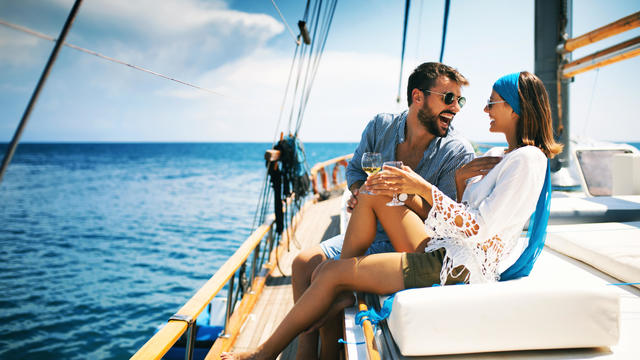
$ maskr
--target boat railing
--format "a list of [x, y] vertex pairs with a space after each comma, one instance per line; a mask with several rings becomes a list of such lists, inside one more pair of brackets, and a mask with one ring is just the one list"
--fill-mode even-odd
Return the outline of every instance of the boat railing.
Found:
[[[639, 36], [575, 60], [562, 64], [560, 68], [560, 72], [565, 79], [571, 78], [575, 75], [632, 57], [640, 55], [640, 36]], [[577, 49], [635, 28], [640, 27], [640, 11], [632, 14], [599, 28], [577, 37], [569, 39], [559, 44], [557, 49], [558, 53], [565, 55], [570, 53]]]
[[[325, 198], [334, 190], [344, 188], [346, 184], [346, 180], [339, 181], [345, 178], [345, 173], [348, 162], [353, 156], [353, 154], [343, 155], [317, 164], [311, 168], [310, 173], [314, 197], [314, 201]], [[331, 172], [331, 183], [329, 183], [328, 173]], [[322, 189], [318, 188], [321, 183]], [[332, 165], [334, 168], [330, 169]]]
[[[274, 244], [278, 236], [275, 231], [275, 220], [273, 215], [253, 232], [227, 261], [222, 266], [196, 293], [192, 298], [133, 355], [130, 359], [161, 359], [186, 332], [185, 360], [192, 359], [196, 333], [196, 320], [223, 288], [227, 285], [227, 295], [224, 330], [218, 337], [207, 355], [207, 359], [217, 359], [222, 352], [230, 350], [244, 323], [260, 295], [268, 277], [277, 266], [280, 253], [288, 248], [288, 244], [306, 208], [326, 194], [345, 185], [344, 175], [348, 161], [354, 154], [348, 154], [317, 164], [310, 169], [314, 197], [307, 200], [296, 214], [292, 216], [289, 227], [282, 235], [278, 244]], [[330, 183], [327, 175], [330, 170], [332, 177]], [[322, 184], [322, 190], [318, 189], [318, 183]], [[291, 199], [284, 200], [289, 204]], [[247, 263], [249, 268], [247, 277]]]
[[[219, 292], [227, 285], [227, 297], [224, 330], [218, 339], [234, 341], [240, 326], [244, 320], [235, 317], [234, 309], [251, 308], [262, 288], [268, 274], [273, 268], [272, 254], [274, 239], [274, 227], [275, 221], [272, 216], [267, 222], [257, 228], [245, 241], [240, 247], [186, 304], [150, 339], [135, 353], [131, 359], [160, 359], [179, 339], [187, 331], [186, 352], [185, 359], [191, 359], [196, 334], [195, 321], [202, 312]], [[249, 276], [246, 276], [246, 262], [250, 262]], [[238, 303], [241, 290], [244, 294], [242, 300]], [[242, 291], [243, 283], [250, 285]], [[240, 284], [236, 286], [236, 277]]]

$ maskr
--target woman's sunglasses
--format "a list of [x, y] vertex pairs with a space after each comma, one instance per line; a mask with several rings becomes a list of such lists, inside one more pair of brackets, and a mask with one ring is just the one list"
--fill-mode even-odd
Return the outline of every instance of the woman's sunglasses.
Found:
[[493, 107], [491, 106], [498, 103], [502, 103], [506, 102], [505, 100], [499, 101], [491, 101], [491, 99], [488, 99], [487, 101], [487, 105], [488, 109], [490, 109]]
[[466, 98], [462, 96], [458, 97], [453, 93], [452, 92], [442, 93], [437, 92], [429, 90], [422, 90], [421, 88], [421, 91], [441, 95], [443, 96], [443, 100], [446, 105], [451, 105], [457, 98], [457, 102], [460, 108], [464, 106], [466, 102]]

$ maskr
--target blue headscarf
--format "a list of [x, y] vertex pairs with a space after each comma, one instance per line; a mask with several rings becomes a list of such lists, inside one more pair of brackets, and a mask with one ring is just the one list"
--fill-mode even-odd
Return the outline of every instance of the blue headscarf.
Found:
[[520, 72], [507, 75], [500, 78], [494, 83], [493, 88], [505, 101], [509, 104], [516, 114], [521, 115], [520, 108], [520, 100], [518, 92], [518, 83]]

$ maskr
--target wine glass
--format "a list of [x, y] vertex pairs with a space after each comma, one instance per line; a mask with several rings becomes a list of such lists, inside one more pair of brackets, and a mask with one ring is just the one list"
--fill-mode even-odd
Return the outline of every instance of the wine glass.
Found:
[[[381, 170], [382, 164], [382, 157], [380, 153], [372, 152], [364, 152], [361, 161], [361, 165], [363, 170], [370, 176], [374, 175]], [[368, 191], [364, 190], [361, 192], [371, 195], [375, 195]]]
[[[389, 206], [400, 206], [406, 204], [398, 199], [398, 194], [394, 192], [392, 200], [385, 205]], [[389, 166], [393, 167], [402, 168], [403, 165], [402, 161], [386, 161], [388, 162], [384, 162], [383, 166]]]

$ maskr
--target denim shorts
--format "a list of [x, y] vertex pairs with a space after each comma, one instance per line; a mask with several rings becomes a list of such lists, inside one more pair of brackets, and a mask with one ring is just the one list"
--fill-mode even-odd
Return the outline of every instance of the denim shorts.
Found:
[[[321, 248], [327, 258], [330, 259], [336, 260], [340, 258], [342, 247], [344, 240], [344, 234], [340, 234], [326, 240], [320, 243]], [[370, 246], [365, 253], [365, 255], [380, 253], [395, 252], [395, 250], [390, 242], [386, 239], [382, 240], [374, 241]]]

